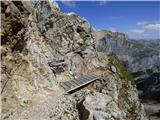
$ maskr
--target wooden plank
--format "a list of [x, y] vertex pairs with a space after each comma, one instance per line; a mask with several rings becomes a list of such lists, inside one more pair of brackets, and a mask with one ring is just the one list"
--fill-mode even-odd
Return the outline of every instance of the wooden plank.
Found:
[[60, 84], [60, 85], [63, 89], [67, 89], [69, 87], [67, 86], [63, 83]]
[[73, 80], [71, 81], [78, 85], [81, 84], [81, 83], [76, 80]]
[[77, 86], [77, 84], [72, 81], [67, 81], [74, 86]]
[[74, 88], [74, 86], [68, 81], [64, 83], [68, 86], [70, 87], [68, 88]]
[[91, 80], [95, 78], [94, 77], [84, 76], [82, 76], [82, 79], [86, 82]]
[[66, 82], [64, 82], [60, 84], [65, 90], [69, 90], [71, 88], [69, 87], [64, 83]]
[[97, 78], [97, 77], [90, 75], [84, 75], [86, 76], [81, 76], [86, 78], [89, 79]]
[[76, 83], [76, 86], [80, 84], [81, 83], [76, 80], [71, 80], [71, 83], [72, 81], [75, 85]]
[[97, 79], [99, 79], [95, 77], [95, 78], [82, 84], [80, 84], [80, 85], [73, 88], [65, 92], [70, 92], [74, 90], [79, 88], [80, 87], [81, 87], [94, 81]]
[[87, 76], [82, 76], [82, 80], [83, 79], [86, 81], [90, 81], [92, 79]]
[[81, 79], [78, 79], [74, 81], [78, 81], [81, 85], [82, 84], [85, 82]]
[[78, 84], [82, 84], [83, 82], [82, 83], [81, 79], [75, 79], [73, 80], [80, 83]]
[[68, 89], [71, 89], [71, 85], [67, 82], [64, 82], [65, 85], [68, 86]]
[[91, 78], [90, 78], [87, 76], [83, 76], [82, 79], [86, 82], [87, 82], [89, 81], [93, 79]]
[[91, 80], [83, 79], [84, 82], [82, 83], [85, 83]]
[[91, 75], [86, 75], [82, 76], [82, 77], [77, 79], [73, 79], [73, 80], [61, 83], [61, 85], [64, 89], [66, 92], [70, 92], [79, 88], [94, 81], [98, 79], [98, 77]]

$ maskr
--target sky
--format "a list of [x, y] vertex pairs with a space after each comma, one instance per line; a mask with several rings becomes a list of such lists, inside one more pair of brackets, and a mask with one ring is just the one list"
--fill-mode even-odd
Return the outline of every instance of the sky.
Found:
[[113, 31], [122, 32], [126, 33], [130, 38], [139, 39], [155, 39], [160, 38], [160, 0], [159, 2], [153, 1], [155, 2], [149, 1], [140, 1], [142, 2], [134, 1], [84, 1], [57, 1], [58, 4], [60, 8], [63, 12], [68, 13], [73, 12], [85, 18], [94, 28], [99, 29], [105, 29]]

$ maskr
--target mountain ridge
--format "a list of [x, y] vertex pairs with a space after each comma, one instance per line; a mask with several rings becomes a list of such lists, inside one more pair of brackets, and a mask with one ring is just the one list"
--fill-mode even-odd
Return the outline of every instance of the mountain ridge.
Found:
[[[60, 11], [56, 4], [48, 1], [1, 1], [2, 9], [2, 29], [1, 33], [2, 43], [1, 47], [2, 71], [2, 77], [1, 81], [8, 81], [1, 95], [2, 97], [2, 109], [1, 118], [7, 120], [27, 119], [30, 120], [75, 120], [86, 119], [90, 120], [97, 119], [106, 119], [115, 120], [119, 119], [142, 120], [148, 120], [142, 104], [140, 103], [135, 86], [128, 72], [114, 56], [109, 56], [96, 50], [96, 41], [94, 31], [91, 25], [84, 19], [77, 15], [68, 15]], [[99, 75], [100, 79], [71, 94], [68, 94], [58, 85], [62, 82], [66, 82], [86, 74]]]
[[[141, 85], [142, 87], [144, 83], [144, 88], [139, 88], [144, 94], [144, 96], [148, 96], [149, 97], [144, 97], [146, 99], [152, 99], [152, 97], [157, 99], [160, 97], [158, 96], [152, 96], [152, 93], [155, 94], [154, 91], [151, 90], [155, 88], [154, 87], [155, 81], [159, 80], [159, 78], [152, 80], [152, 82], [150, 82], [152, 78], [149, 76], [153, 76], [154, 73], [159, 75], [160, 67], [160, 51], [158, 42], [140, 41], [131, 39], [131, 41], [129, 38], [111, 37], [107, 35], [106, 35], [101, 39], [100, 39], [98, 44], [97, 45], [97, 50], [103, 52], [108, 53], [106, 54], [112, 53], [116, 54], [121, 61], [122, 61], [124, 65], [132, 74], [137, 83], [141, 83], [140, 87]], [[159, 90], [160, 89], [156, 88], [157, 92], [156, 94], [158, 95]], [[140, 95], [142, 95], [141, 97], [143, 98], [143, 94]], [[137, 84], [138, 86], [140, 85], [138, 84]], [[114, 34], [116, 33], [111, 33]], [[150, 83], [149, 85], [148, 82]], [[155, 45], [156, 43], [156, 47]], [[150, 89], [149, 87], [150, 85]]]

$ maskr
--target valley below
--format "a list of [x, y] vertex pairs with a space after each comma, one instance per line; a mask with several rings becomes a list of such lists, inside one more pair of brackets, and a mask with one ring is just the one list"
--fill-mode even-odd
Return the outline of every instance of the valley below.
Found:
[[4, 120], [156, 120], [160, 119], [160, 53], [160, 40], [155, 40], [154, 42], [143, 40], [135, 40], [129, 39], [127, 35], [123, 33], [106, 30], [97, 30], [85, 19], [75, 13], [69, 14], [64, 13], [55, 1], [47, 0], [49, 1], [1, 1], [1, 48], [1, 119]]
[[[100, 40], [97, 46], [98, 51], [105, 52], [103, 53], [110, 54], [115, 54], [120, 59], [122, 63], [128, 70], [132, 75], [135, 81], [138, 90], [139, 96], [141, 100], [144, 105], [146, 110], [150, 116], [151, 119], [160, 119], [159, 113], [160, 107], [159, 101], [160, 99], [160, 40], [149, 40], [151, 41], [145, 40], [135, 40], [127, 38], [124, 33], [114, 33], [110, 32], [103, 30], [105, 31], [99, 31], [98, 35], [100, 32], [104, 33], [100, 35]], [[156, 101], [157, 102], [152, 102], [152, 101]]]

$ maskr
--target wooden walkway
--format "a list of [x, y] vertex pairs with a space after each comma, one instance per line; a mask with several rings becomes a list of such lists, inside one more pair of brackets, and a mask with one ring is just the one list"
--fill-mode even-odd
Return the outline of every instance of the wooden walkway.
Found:
[[99, 77], [91, 75], [85, 75], [80, 78], [74, 79], [70, 81], [65, 82], [61, 82], [60, 85], [67, 93], [71, 92], [75, 90], [88, 84], [98, 79], [99, 79]]

